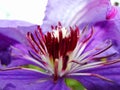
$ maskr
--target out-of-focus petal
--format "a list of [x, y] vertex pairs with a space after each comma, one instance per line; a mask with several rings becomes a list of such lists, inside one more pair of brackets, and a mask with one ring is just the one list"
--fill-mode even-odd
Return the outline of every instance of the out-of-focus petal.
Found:
[[13, 71], [8, 71], [0, 72], [0, 86], [1, 84], [0, 88], [12, 88], [12, 90], [39, 90], [37, 89], [43, 90], [41, 89], [48, 90], [70, 90], [65, 84], [63, 79], [58, 80], [57, 84], [56, 82], [55, 84], [51, 78], [50, 80], [50, 77], [46, 75], [38, 73], [39, 72], [35, 72], [24, 70], [11, 70]]
[[89, 90], [119, 90], [120, 88], [120, 71], [119, 73], [120, 67], [120, 63], [116, 63], [116, 64], [108, 66], [105, 66], [101, 67], [88, 70], [80, 71], [86, 73], [90, 73], [99, 74], [107, 78], [112, 80], [114, 82], [106, 81], [108, 80], [103, 80], [99, 78], [92, 76], [75, 76], [71, 77], [79, 81]]
[[28, 22], [17, 20], [0, 20], [0, 27], [11, 27], [15, 28], [19, 26], [25, 26], [27, 27], [30, 26], [34, 25]]
[[48, 29], [49, 29], [50, 25], [57, 25], [55, 24], [59, 21], [64, 25], [62, 26], [66, 26], [66, 27], [70, 25], [72, 26], [75, 25], [79, 25], [84, 23], [88, 24], [87, 23], [93, 24], [92, 23], [99, 21], [107, 19], [106, 18], [106, 13], [110, 3], [109, 2], [111, 1], [107, 0], [96, 0], [98, 1], [94, 0], [66, 0], [63, 1], [59, 0], [48, 0], [47, 8], [46, 11], [46, 15], [44, 19], [42, 27]]
[[109, 8], [106, 15], [106, 19], [109, 20], [115, 20], [116, 21], [120, 20], [120, 7], [116, 6], [113, 6], [109, 7]]

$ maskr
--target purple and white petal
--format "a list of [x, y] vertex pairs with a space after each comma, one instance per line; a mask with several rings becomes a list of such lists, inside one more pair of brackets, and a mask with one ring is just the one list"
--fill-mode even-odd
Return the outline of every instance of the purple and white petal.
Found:
[[42, 28], [45, 28], [42, 30], [46, 30], [48, 31], [50, 26], [53, 25], [57, 25], [55, 24], [59, 21], [66, 27], [76, 25], [80, 25], [84, 23], [87, 24], [92, 24], [98, 21], [106, 20], [106, 16], [108, 8], [110, 4], [110, 1], [108, 0], [96, 0], [98, 1], [94, 0], [66, 0], [63, 1], [59, 0], [48, 0], [48, 2], [46, 10], [46, 15], [43, 22]]

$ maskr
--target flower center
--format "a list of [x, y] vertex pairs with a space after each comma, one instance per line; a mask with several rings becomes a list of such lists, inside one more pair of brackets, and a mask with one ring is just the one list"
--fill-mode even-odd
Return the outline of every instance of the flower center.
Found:
[[51, 32], [47, 32], [46, 34], [43, 34], [42, 30], [38, 25], [38, 29], [33, 32], [35, 33], [28, 32], [27, 34], [27, 38], [30, 44], [31, 48], [32, 49], [29, 49], [27, 54], [23, 53], [22, 56], [25, 60], [30, 60], [40, 66], [38, 67], [45, 71], [38, 71], [38, 72], [46, 74], [52, 76], [55, 83], [57, 81], [59, 77], [65, 77], [71, 75], [80, 75], [95, 76], [102, 79], [110, 81], [112, 81], [104, 77], [97, 74], [89, 73], [83, 73], [79, 71], [95, 68], [102, 66], [113, 64], [120, 61], [120, 60], [110, 60], [106, 59], [114, 55], [115, 53], [113, 52], [109, 54], [103, 54], [112, 47], [112, 45], [111, 40], [106, 40], [105, 42], [101, 42], [101, 44], [93, 46], [92, 44], [95, 38], [93, 37], [94, 35], [94, 30], [93, 26], [90, 30], [87, 29], [87, 25], [83, 30], [80, 31], [77, 26], [74, 29], [70, 27], [69, 30], [63, 27], [62, 26], [59, 22], [57, 26], [51, 26], [52, 30]]
[[70, 27], [70, 30], [68, 30], [62, 27], [61, 23], [58, 23], [58, 26], [51, 26], [52, 30], [51, 32], [48, 32], [45, 36], [42, 32], [40, 27], [38, 25], [38, 29], [39, 30], [35, 31], [34, 36], [32, 33], [28, 32], [27, 34], [27, 38], [31, 46], [33, 51], [30, 51], [30, 55], [34, 58], [36, 59], [34, 54], [33, 56], [33, 52], [37, 55], [43, 59], [42, 57], [44, 56], [46, 60], [43, 60], [43, 64], [48, 66], [48, 67], [52, 68], [52, 72], [54, 72], [53, 75], [54, 73], [54, 78], [56, 79], [60, 73], [61, 72], [65, 71], [66, 70], [68, 66], [67, 65], [69, 64], [67, 64], [69, 60], [69, 56], [75, 48], [77, 44], [79, 37], [79, 30], [76, 26], [75, 30]]

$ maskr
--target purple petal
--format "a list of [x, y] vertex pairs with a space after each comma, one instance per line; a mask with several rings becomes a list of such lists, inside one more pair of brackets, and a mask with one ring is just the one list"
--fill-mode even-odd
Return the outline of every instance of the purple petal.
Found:
[[11, 50], [12, 52], [11, 46], [12, 46], [21, 42], [21, 43], [26, 44], [27, 44], [27, 42], [25, 38], [25, 35], [20, 34], [19, 31], [18, 31], [14, 28], [0, 28], [0, 32], [3, 32], [1, 33], [3, 34], [0, 33], [0, 61], [2, 65], [7, 65], [11, 64], [12, 57], [11, 56]]
[[37, 84], [37, 80], [38, 81], [43, 78], [48, 77], [44, 75], [36, 72], [34, 72], [23, 70], [12, 70], [10, 71], [4, 71], [0, 72], [0, 84], [1, 86], [0, 87], [3, 88], [9, 83], [10, 83], [20, 90], [19, 88], [24, 88], [26, 86], [36, 82]]
[[11, 46], [9, 45], [13, 45], [19, 42], [17, 42], [17, 41], [11, 38], [10, 38], [7, 36], [0, 34], [0, 50], [5, 49], [7, 49], [5, 48]]
[[[3, 88], [3, 90], [12, 90], [15, 89], [15, 87], [13, 84], [9, 83]], [[1, 89], [2, 89], [2, 88]]]
[[27, 27], [30, 26], [34, 25], [28, 22], [16, 20], [0, 20], [0, 27], [11, 27], [15, 28], [19, 26], [25, 26]]
[[64, 80], [62, 79], [60, 79], [56, 82], [58, 83], [53, 83], [53, 81], [51, 80], [45, 82], [40, 84], [41, 83], [39, 83], [35, 85], [31, 86], [33, 89], [31, 90], [34, 90], [34, 88], [35, 88], [37, 88], [35, 90], [37, 90], [38, 89], [51, 90], [69, 90], [71, 89], [67, 87]]
[[6, 67], [13, 67], [23, 65], [28, 65], [32, 64], [33, 65], [39, 65], [31, 61], [30, 60], [23, 57], [24, 56], [28, 54], [29, 56], [29, 53], [28, 49], [25, 45], [19, 44], [15, 44], [15, 45], [11, 47], [11, 63]]
[[[7, 65], [11, 63], [11, 50], [10, 46], [12, 46], [12, 45], [20, 43], [25, 44], [27, 45], [26, 34], [28, 31], [32, 31], [31, 32], [35, 30], [37, 26], [33, 26], [27, 27], [23, 26], [25, 27], [21, 27], [18, 25], [19, 21], [16, 21], [16, 24], [15, 21], [0, 20], [2, 27], [0, 27], [0, 61], [2, 65], [5, 64], [3, 65]], [[13, 22], [15, 25], [14, 29], [13, 26], [10, 25], [12, 25], [13, 25]], [[25, 23], [20, 22], [21, 25]], [[8, 27], [7, 25], [9, 25]], [[11, 26], [10, 28], [9, 26]]]
[[25, 70], [12, 70], [10, 71], [6, 71], [0, 72], [0, 86], [1, 84], [0, 88], [12, 88], [12, 90], [43, 90], [41, 89], [48, 90], [70, 90], [65, 84], [63, 79], [61, 79], [56, 83], [55, 84], [51, 78], [50, 80], [50, 77], [46, 75], [38, 73], [38, 72], [29, 71]]
[[[108, 21], [96, 23], [95, 28], [96, 26], [95, 30], [98, 30], [98, 35], [99, 39], [105, 40], [108, 39], [112, 40], [113, 46], [118, 52], [120, 49], [119, 45], [120, 47], [120, 38], [119, 40], [120, 36], [120, 27], [119, 29], [120, 24], [119, 21], [111, 20], [113, 21]], [[101, 36], [100, 34], [101, 32]]]
[[81, 71], [81, 72], [88, 73], [92, 73], [99, 74], [107, 78], [112, 80], [113, 82], [103, 80], [99, 78], [91, 76], [75, 76], [71, 77], [79, 81], [89, 90], [119, 90], [120, 88], [120, 71], [119, 73], [120, 67], [120, 63], [118, 63], [113, 65], [101, 67], [100, 68], [96, 68], [88, 70]]
[[66, 0], [63, 1], [59, 0], [48, 0], [47, 8], [46, 11], [46, 15], [44, 19], [43, 26], [41, 27], [49, 29], [49, 27], [52, 23], [52, 25], [57, 25], [55, 24], [59, 21], [64, 25], [62, 26], [66, 26], [66, 27], [71, 25], [71, 26], [75, 25], [79, 25], [85, 23], [90, 23], [90, 24], [95, 22], [104, 20], [106, 19], [106, 15], [109, 4], [110, 6], [109, 0], [96, 0], [98, 1], [94, 0]]
[[30, 26], [18, 26], [17, 28], [22, 34], [26, 36], [27, 32], [33, 32], [38, 29], [37, 28], [38, 25], [32, 25]]
[[13, 39], [8, 37], [1, 34], [0, 35], [0, 61], [1, 63], [0, 64], [5, 65], [9, 65], [11, 62], [11, 58], [12, 60], [11, 56], [11, 52], [12, 48], [11, 50], [10, 46], [15, 44], [19, 42]]
[[11, 62], [11, 50], [10, 50], [7, 48], [3, 50], [0, 50], [0, 61], [2, 65], [9, 65]]
[[11, 52], [10, 45], [12, 45], [18, 43], [17, 41], [13, 39], [8, 37], [1, 34], [0, 35], [0, 61], [2, 65], [7, 65], [11, 63]]
[[4, 35], [13, 39], [21, 43], [25, 43], [26, 41], [26, 37], [25, 37], [27, 32], [29, 31], [33, 32], [37, 27], [37, 25], [34, 25], [24, 21], [10, 20], [0, 20], [0, 24], [1, 22], [0, 27], [0, 34]]
[[[26, 46], [25, 46], [21, 44], [16, 44], [14, 45], [11, 47], [10, 47], [7, 49], [0, 50], [0, 61], [1, 59], [0, 69], [5, 68], [14, 67], [24, 65], [31, 65], [29, 64], [34, 65], [38, 65], [34, 63], [35, 62], [29, 61], [27, 58], [27, 60], [23, 58], [22, 59], [22, 55], [29, 54]], [[3, 66], [4, 65], [6, 66]]]
[[[11, 38], [12, 38], [12, 39], [17, 41], [21, 43], [25, 42], [26, 40], [25, 41], [25, 36], [20, 32], [21, 31], [15, 28], [0, 28], [0, 34], [5, 36], [8, 37], [9, 37], [8, 39], [8, 41], [10, 37]], [[1, 37], [0, 39], [2, 40]]]

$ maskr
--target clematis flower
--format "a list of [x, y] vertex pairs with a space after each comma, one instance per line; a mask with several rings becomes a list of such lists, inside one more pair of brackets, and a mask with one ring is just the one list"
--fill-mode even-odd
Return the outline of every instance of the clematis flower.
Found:
[[[0, 30], [2, 40], [4, 43], [0, 43], [1, 46], [7, 45], [3, 48], [7, 48], [7, 49], [1, 51], [1, 56], [5, 58], [3, 53], [6, 51], [8, 56], [9, 57], [16, 58], [18, 63], [23, 62], [21, 65], [13, 65], [13, 67], [10, 67], [0, 70], [0, 84], [2, 89], [23, 90], [37, 90], [41, 89], [48, 90], [71, 90], [65, 83], [66, 78], [71, 78], [76, 80], [80, 82], [86, 89], [91, 90], [111, 90], [116, 89], [114, 90], [119, 90], [120, 86], [120, 82], [119, 71], [120, 67], [119, 50], [119, 31], [118, 24], [115, 20], [119, 18], [117, 17], [118, 13], [111, 13], [112, 9], [111, 11], [109, 0], [102, 0], [104, 1], [98, 0], [99, 1], [93, 0], [76, 0], [76, 2], [71, 0], [60, 1], [58, 0], [49, 0], [46, 12], [46, 15], [41, 29], [39, 26], [33, 31], [33, 29], [28, 31], [26, 35], [27, 35], [27, 41], [24, 35], [25, 35], [26, 31], [18, 29], [13, 29], [9, 31], [14, 33], [17, 31], [16, 36], [4, 32], [9, 30], [2, 29]], [[80, 3], [85, 7], [81, 9]], [[9, 47], [11, 49], [8, 54], [7, 51]], [[57, 26], [53, 26], [59, 21], [60, 21]], [[85, 24], [89, 24], [91, 26], [85, 26]], [[29, 65], [33, 66], [34, 68], [29, 67]], [[94, 12], [98, 10], [100, 12]], [[10, 40], [12, 42], [6, 42]], [[24, 34], [21, 33], [24, 32]]]

